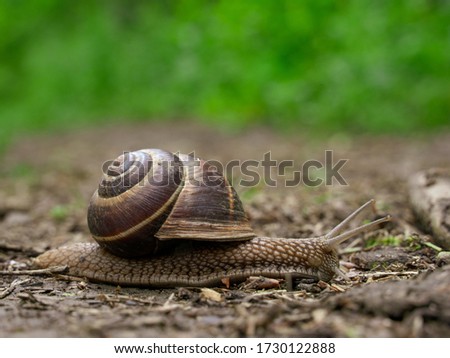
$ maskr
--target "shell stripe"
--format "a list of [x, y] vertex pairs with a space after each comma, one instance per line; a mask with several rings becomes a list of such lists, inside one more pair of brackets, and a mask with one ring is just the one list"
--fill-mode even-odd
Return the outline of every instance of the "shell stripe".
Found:
[[232, 187], [226, 178], [224, 178], [228, 190], [228, 194], [229, 210], [230, 218], [233, 219], [234, 217], [234, 210], [235, 212], [234, 203], [234, 199], [235, 201], [234, 195], [234, 191]]
[[[184, 185], [184, 174], [183, 179], [178, 187], [174, 192], [168, 201], [167, 201], [153, 214], [138, 224], [116, 235], [108, 236], [101, 236], [91, 235], [95, 240], [105, 242], [119, 240], [125, 238], [141, 229], [154, 220], [160, 216], [165, 213], [167, 207], [171, 207], [179, 195]], [[102, 198], [98, 197], [99, 201], [98, 200], [98, 204], [111, 205], [111, 200], [114, 198], [107, 199]], [[122, 197], [128, 192], [126, 192], [114, 197], [115, 200], [121, 201], [120, 197]]]

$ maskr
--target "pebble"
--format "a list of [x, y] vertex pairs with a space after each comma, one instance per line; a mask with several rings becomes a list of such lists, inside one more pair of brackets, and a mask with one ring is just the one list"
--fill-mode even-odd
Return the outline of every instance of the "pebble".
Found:
[[9, 211], [5, 216], [3, 223], [9, 226], [16, 226], [25, 224], [30, 222], [31, 220], [31, 216], [27, 213], [19, 211]]
[[442, 266], [450, 264], [450, 251], [442, 251], [437, 255], [436, 260], [438, 266]]

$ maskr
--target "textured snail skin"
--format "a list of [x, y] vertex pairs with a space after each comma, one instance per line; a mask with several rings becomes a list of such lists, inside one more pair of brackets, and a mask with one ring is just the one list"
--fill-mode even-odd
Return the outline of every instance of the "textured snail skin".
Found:
[[295, 277], [304, 277], [329, 281], [333, 278], [338, 267], [338, 257], [335, 249], [329, 246], [323, 238], [301, 239], [290, 239], [257, 237], [248, 241], [211, 244], [198, 242], [171, 253], [150, 258], [130, 259], [114, 256], [95, 244], [78, 244], [48, 251], [36, 258], [34, 263], [39, 267], [44, 268], [57, 265], [68, 265], [68, 275], [83, 277], [93, 281], [125, 286], [166, 287], [189, 286], [220, 286], [222, 279], [228, 278], [232, 282], [240, 282], [251, 276], [264, 276], [282, 279], [287, 273]]

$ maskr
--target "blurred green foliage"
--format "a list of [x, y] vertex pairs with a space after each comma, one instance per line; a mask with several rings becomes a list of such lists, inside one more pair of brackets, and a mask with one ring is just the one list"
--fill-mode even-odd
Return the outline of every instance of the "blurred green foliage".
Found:
[[180, 118], [195, 118], [236, 129], [255, 124], [266, 124], [283, 130], [300, 129], [316, 132], [340, 131], [382, 133], [408, 133], [442, 127], [449, 125], [450, 81], [450, 2], [443, 0], [335, 0], [253, 0], [130, 1], [0, 0], [0, 143], [19, 131], [53, 128], [114, 118], [133, 120]]

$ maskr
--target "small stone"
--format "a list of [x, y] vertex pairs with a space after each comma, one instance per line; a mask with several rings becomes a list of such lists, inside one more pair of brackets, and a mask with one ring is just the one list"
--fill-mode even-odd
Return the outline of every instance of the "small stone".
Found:
[[436, 262], [438, 266], [442, 266], [450, 264], [450, 251], [443, 251], [439, 253], [436, 258]]
[[31, 221], [31, 218], [29, 214], [24, 212], [18, 211], [9, 211], [11, 212], [7, 213], [4, 219], [4, 224], [11, 226], [16, 226], [25, 224]]
[[328, 310], [324, 309], [316, 309], [312, 311], [312, 316], [314, 321], [319, 324], [324, 321], [329, 314]]
[[217, 302], [219, 302], [223, 301], [223, 299], [222, 295], [218, 292], [208, 288], [201, 288], [200, 297], [201, 299], [205, 300], [209, 300]]

